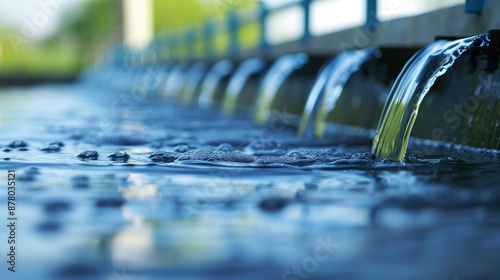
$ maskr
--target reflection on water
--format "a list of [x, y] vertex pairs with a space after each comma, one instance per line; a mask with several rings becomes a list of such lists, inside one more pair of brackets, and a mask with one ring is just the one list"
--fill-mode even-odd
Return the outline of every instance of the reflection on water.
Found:
[[[58, 278], [101, 279], [387, 279], [388, 270], [392, 279], [490, 279], [499, 272], [497, 263], [500, 258], [499, 216], [500, 194], [497, 183], [500, 179], [498, 153], [458, 150], [444, 146], [434, 148], [438, 152], [424, 158], [412, 154], [411, 146], [405, 163], [376, 158], [369, 152], [371, 140], [344, 136], [345, 143], [337, 144], [338, 135], [330, 135], [323, 139], [304, 139], [296, 137], [294, 131], [274, 127], [256, 126], [246, 119], [224, 117], [215, 112], [189, 109], [150, 98], [132, 101], [125, 94], [72, 85], [72, 87], [49, 87], [3, 92], [1, 96], [0, 166], [2, 170], [16, 169], [18, 174], [18, 261], [17, 279], [54, 279]], [[98, 158], [77, 158], [85, 150], [96, 150]], [[16, 279], [2, 265], [1, 279]], [[128, 160], [117, 160], [123, 153], [129, 154]], [[59, 150], [43, 150], [58, 145]]]

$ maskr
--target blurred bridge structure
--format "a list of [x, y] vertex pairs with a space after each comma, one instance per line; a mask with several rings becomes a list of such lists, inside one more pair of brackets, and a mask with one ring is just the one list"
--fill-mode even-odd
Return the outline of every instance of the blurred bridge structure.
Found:
[[[125, 8], [125, 29], [135, 30], [143, 44], [145, 40], [151, 39], [145, 48], [139, 48], [133, 43], [115, 46], [108, 57], [108, 61], [120, 61], [124, 52], [159, 61], [190, 59], [215, 59], [223, 57], [238, 59], [259, 55], [274, 58], [286, 53], [297, 52], [305, 52], [312, 55], [331, 55], [347, 49], [358, 49], [370, 46], [385, 47], [420, 47], [434, 40], [436, 36], [467, 36], [500, 26], [500, 18], [494, 15], [499, 8], [498, 1], [468, 0], [460, 6], [461, 1], [437, 1], [433, 4], [419, 6], [412, 11], [407, 10], [408, 3], [390, 0], [359, 0], [355, 1], [335, 0], [291, 0], [271, 7], [264, 1], [259, 1], [255, 4], [243, 9], [231, 9], [233, 0], [221, 0], [213, 5], [219, 5], [218, 17], [176, 30], [168, 30], [153, 37], [147, 22], [149, 16], [141, 17], [141, 13], [148, 13], [148, 1], [140, 1], [144, 4], [130, 4], [132, 11], [127, 13]], [[258, 27], [258, 38], [245, 45], [242, 30], [250, 28]], [[291, 34], [279, 34], [279, 26], [275, 23], [279, 17], [290, 26]], [[126, 17], [134, 17], [128, 22], [135, 22], [127, 28]], [[138, 2], [134, 0], [124, 0], [124, 4]], [[321, 17], [323, 22], [319, 22], [315, 19]], [[331, 18], [325, 20], [329, 13]]]

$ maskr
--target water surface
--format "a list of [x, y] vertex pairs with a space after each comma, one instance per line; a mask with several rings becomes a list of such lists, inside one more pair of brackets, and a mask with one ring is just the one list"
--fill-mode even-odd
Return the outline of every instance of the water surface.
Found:
[[[18, 272], [11, 274], [2, 263], [0, 274], [1, 279], [55, 279], [59, 278], [106, 279], [494, 279], [500, 270], [500, 226], [499, 155], [495, 152], [461, 149], [447, 145], [411, 142], [405, 161], [400, 163], [374, 157], [370, 152], [372, 138], [335, 134], [315, 140], [296, 137], [296, 131], [272, 120], [270, 125], [257, 126], [247, 118], [228, 118], [214, 111], [193, 109], [153, 98], [151, 93], [145, 96], [75, 85], [60, 87], [53, 86], [4, 90], [0, 96], [0, 159], [1, 179], [6, 182], [6, 169], [15, 169], [18, 175]], [[93, 149], [99, 153], [98, 160], [78, 158], [79, 153]], [[433, 151], [424, 155], [412, 153], [412, 147], [423, 147]], [[8, 146], [16, 139], [29, 144], [24, 148]], [[0, 195], [2, 208], [6, 208], [5, 193]], [[319, 245], [321, 254], [314, 254]], [[7, 245], [2, 241], [2, 253]]]

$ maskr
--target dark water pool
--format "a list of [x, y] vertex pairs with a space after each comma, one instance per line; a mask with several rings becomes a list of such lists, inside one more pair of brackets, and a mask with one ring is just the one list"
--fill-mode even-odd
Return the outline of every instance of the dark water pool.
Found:
[[[256, 126], [247, 118], [227, 118], [213, 111], [204, 111], [172, 104], [164, 100], [77, 86], [1, 90], [0, 98], [0, 127], [1, 213], [2, 224], [8, 224], [7, 197], [7, 170], [16, 170], [16, 273], [8, 271], [8, 231], [2, 226], [0, 239], [2, 260], [0, 267], [1, 279], [254, 279], [498, 279], [500, 270], [500, 163], [498, 153], [451, 148], [444, 145], [430, 147], [433, 153], [412, 153], [412, 147], [404, 164], [374, 158], [371, 152], [371, 138], [358, 135], [333, 134], [324, 139], [308, 140], [295, 136], [295, 131], [282, 125], [293, 122], [277, 114], [269, 126]], [[84, 151], [96, 151], [98, 156], [88, 153], [88, 158], [77, 157]]]

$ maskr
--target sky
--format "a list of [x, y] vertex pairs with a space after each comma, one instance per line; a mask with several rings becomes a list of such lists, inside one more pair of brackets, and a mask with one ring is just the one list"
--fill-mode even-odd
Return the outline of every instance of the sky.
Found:
[[60, 24], [62, 15], [69, 10], [78, 8], [81, 3], [87, 0], [0, 0], [0, 24], [3, 26], [7, 26], [15, 31], [32, 35], [35, 40], [40, 39], [44, 39], [54, 32]]

